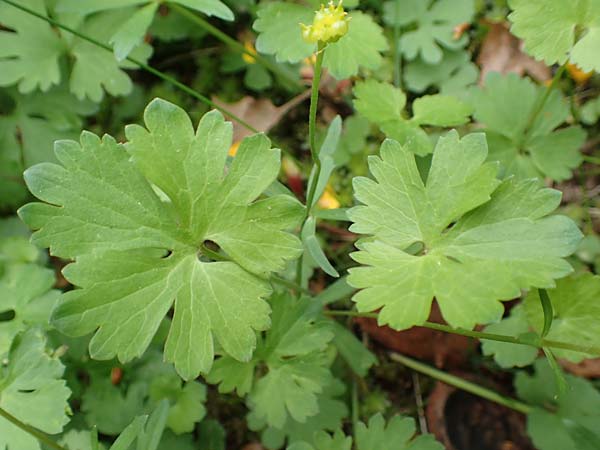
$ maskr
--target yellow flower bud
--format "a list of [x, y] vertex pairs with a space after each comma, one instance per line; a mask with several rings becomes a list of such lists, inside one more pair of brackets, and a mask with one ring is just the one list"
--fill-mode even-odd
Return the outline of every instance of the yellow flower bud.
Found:
[[302, 36], [305, 41], [311, 43], [334, 43], [347, 33], [349, 18], [343, 8], [341, 0], [335, 7], [332, 0], [326, 8], [323, 4], [317, 12], [316, 10], [312, 25], [300, 24], [302, 31]]

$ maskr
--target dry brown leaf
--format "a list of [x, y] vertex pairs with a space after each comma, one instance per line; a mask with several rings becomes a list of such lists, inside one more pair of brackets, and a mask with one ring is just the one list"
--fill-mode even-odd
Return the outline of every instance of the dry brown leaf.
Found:
[[[292, 109], [310, 96], [310, 90], [307, 90], [280, 106], [275, 106], [269, 99], [263, 98], [259, 99], [249, 96], [244, 97], [238, 101], [233, 103], [228, 103], [221, 100], [214, 95], [211, 100], [218, 106], [230, 112], [246, 122], [261, 132], [267, 132], [272, 128]], [[233, 143], [238, 142], [244, 138], [255, 133], [233, 120]], [[232, 119], [225, 114], [230, 121]]]
[[573, 374], [577, 376], [593, 379], [594, 378], [600, 378], [600, 358], [593, 358], [584, 360], [577, 364], [564, 360], [560, 361], [561, 365], [568, 371]]
[[[403, 331], [396, 331], [386, 326], [382, 327], [377, 325], [377, 320], [363, 317], [355, 319], [361, 329], [374, 339], [390, 349], [418, 359], [430, 361], [440, 368], [451, 368], [463, 366], [467, 360], [470, 353], [474, 351], [477, 345], [477, 341], [463, 336], [443, 332], [421, 327], [416, 327]], [[438, 323], [444, 323], [437, 303], [433, 302], [432, 308], [429, 320]]]
[[523, 42], [511, 34], [506, 24], [502, 23], [486, 23], [489, 27], [489, 31], [483, 42], [477, 61], [481, 68], [480, 79], [480, 85], [489, 72], [499, 72], [504, 74], [513, 72], [522, 75], [526, 73], [535, 79], [542, 82], [551, 79], [551, 71], [544, 63], [535, 60], [523, 52]]

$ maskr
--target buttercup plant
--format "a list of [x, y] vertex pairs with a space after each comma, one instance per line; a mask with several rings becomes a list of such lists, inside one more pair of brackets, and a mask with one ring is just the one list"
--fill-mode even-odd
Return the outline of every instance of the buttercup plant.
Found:
[[[567, 59], [587, 70], [600, 68], [596, 47], [600, 14], [597, 0], [509, 0], [512, 31], [533, 55], [559, 67], [545, 68], [544, 83], [515, 74], [491, 74], [475, 88], [478, 71], [474, 59], [491, 13], [471, 0], [391, 0], [384, 3], [350, 0], [322, 4], [317, 0], [238, 2], [226, 0], [0, 0], [0, 89], [0, 203], [7, 217], [0, 218], [0, 450], [135, 450], [239, 449], [258, 437], [267, 450], [441, 450], [445, 445], [467, 450], [430, 424], [433, 433], [427, 433], [418, 373], [491, 401], [519, 415], [536, 450], [588, 450], [600, 448], [600, 391], [583, 377], [563, 374], [563, 369], [600, 356], [600, 239], [595, 215], [599, 131], [594, 113], [600, 78], [568, 79]], [[464, 368], [516, 381], [511, 397], [415, 359], [410, 347], [402, 355], [385, 350], [376, 324], [398, 330], [425, 328], [480, 340], [481, 356], [464, 355]], [[310, 98], [307, 125], [292, 111], [285, 127], [274, 127], [283, 108], [269, 102], [288, 93], [294, 106]], [[231, 106], [221, 99], [245, 96], [243, 85], [264, 93], [261, 99], [246, 97]], [[160, 83], [124, 72], [134, 67], [155, 75]], [[242, 42], [219, 28], [228, 20]], [[446, 322], [429, 322], [434, 304]], [[313, 76], [305, 93], [298, 73]], [[405, 399], [396, 384], [416, 387]], [[414, 419], [396, 413], [417, 410], [419, 433]], [[370, 369], [380, 361], [386, 366], [374, 376]], [[147, 63], [170, 67], [167, 75]]]

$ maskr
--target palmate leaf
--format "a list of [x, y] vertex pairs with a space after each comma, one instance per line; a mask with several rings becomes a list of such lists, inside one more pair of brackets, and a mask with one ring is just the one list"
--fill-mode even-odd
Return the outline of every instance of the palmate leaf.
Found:
[[[61, 66], [68, 67], [70, 91], [82, 100], [88, 98], [97, 103], [102, 99], [105, 91], [112, 95], [125, 95], [132, 91], [132, 83], [129, 77], [123, 70], [137, 68], [137, 66], [127, 61], [118, 62], [111, 53], [89, 42], [53, 28], [46, 22], [3, 2], [0, 5], [0, 24], [9, 30], [0, 32], [0, 86], [8, 86], [18, 83], [19, 92], [28, 93], [38, 88], [45, 92], [62, 81]], [[67, 25], [98, 41], [107, 44], [115, 28], [119, 28], [130, 19], [132, 12], [131, 8], [122, 8], [86, 17], [70, 14], [63, 18]], [[52, 11], [48, 11], [43, 0], [16, 0], [25, 6], [47, 16]], [[152, 50], [148, 44], [138, 43], [131, 54], [144, 63], [149, 57]]]
[[390, 84], [373, 80], [368, 80], [356, 84], [354, 91], [355, 98], [354, 105], [357, 111], [373, 123], [377, 124], [386, 135], [402, 144], [406, 144], [409, 149], [417, 155], [423, 156], [433, 151], [433, 143], [421, 126], [428, 125], [442, 127], [448, 127], [460, 125], [468, 122], [472, 110], [470, 106], [451, 96], [437, 95], [429, 95], [420, 97], [412, 103], [413, 117], [409, 119], [403, 118], [403, 111], [406, 104], [406, 95], [399, 89]]
[[407, 59], [414, 60], [419, 54], [423, 61], [429, 64], [437, 64], [442, 60], [443, 49], [456, 50], [465, 46], [468, 41], [467, 36], [463, 35], [458, 39], [453, 36], [455, 27], [464, 23], [470, 22], [474, 13], [474, 0], [404, 0], [400, 2], [393, 0], [384, 3], [384, 21], [391, 26], [403, 26], [416, 25], [416, 29], [412, 29], [403, 33], [398, 46]]
[[81, 129], [82, 117], [92, 113], [97, 109], [90, 101], [80, 101], [70, 94], [65, 86], [51, 88], [45, 95], [33, 94], [19, 94], [16, 89], [0, 89], [0, 107], [4, 112], [0, 117], [0, 206], [16, 207], [22, 205], [27, 196], [27, 190], [22, 179], [22, 171], [34, 164], [55, 159], [52, 151], [54, 140], [75, 138]]
[[549, 65], [556, 63], [562, 64], [568, 59], [585, 71], [600, 71], [600, 61], [598, 57], [598, 49], [600, 45], [600, 0], [509, 0], [509, 7], [514, 10], [508, 17], [512, 23], [511, 32], [525, 41], [525, 50], [536, 58], [543, 60]]
[[51, 310], [55, 305], [60, 293], [56, 290], [52, 290], [55, 280], [53, 271], [35, 264], [14, 264], [8, 266], [4, 274], [0, 279], [0, 313], [14, 312], [14, 317], [10, 320], [0, 321], [0, 356], [7, 353], [13, 340], [17, 334], [31, 327], [38, 326], [42, 328], [48, 327]]
[[[355, 449], [360, 450], [443, 450], [442, 444], [435, 440], [434, 436], [430, 434], [415, 437], [416, 428], [414, 419], [397, 415], [391, 418], [387, 424], [385, 420], [381, 414], [376, 414], [370, 418], [367, 425], [360, 421], [355, 431]], [[352, 446], [352, 438], [346, 436], [338, 429], [333, 435], [320, 431], [315, 434], [311, 444], [304, 442], [299, 442], [287, 447], [287, 450], [350, 450]]]
[[501, 176], [515, 175], [520, 178], [549, 177], [558, 181], [572, 177], [572, 170], [581, 163], [582, 158], [579, 150], [586, 138], [586, 133], [578, 126], [557, 129], [569, 116], [568, 105], [557, 90], [552, 91], [536, 119], [528, 130], [526, 128], [539, 97], [545, 94], [546, 87], [536, 86], [531, 80], [519, 77], [515, 74], [501, 75], [497, 73], [490, 73], [486, 78], [484, 87], [472, 89], [470, 96], [475, 119], [486, 126], [485, 130], [490, 148], [489, 159], [501, 162]]
[[[128, 19], [117, 27], [110, 28], [110, 42], [114, 47], [114, 52], [117, 59], [121, 61], [129, 55], [133, 49], [142, 43], [147, 31], [150, 26], [161, 1], [135, 0], [90, 0], [83, 2], [79, 0], [59, 0], [56, 9], [58, 13], [75, 13], [85, 15], [101, 11], [124, 8], [131, 6], [141, 6], [134, 11]], [[173, 0], [173, 3], [177, 3], [208, 15], [212, 15], [227, 20], [233, 20], [234, 16], [230, 9], [220, 0]]]
[[570, 375], [565, 375], [568, 386], [567, 391], [558, 396], [556, 395], [557, 389], [555, 374], [545, 359], [540, 357], [535, 364], [535, 373], [531, 375], [525, 372], [519, 372], [515, 379], [515, 387], [519, 397], [535, 407], [527, 417], [527, 431], [535, 446], [541, 450], [560, 450], [564, 449], [583, 450], [592, 450], [600, 447], [600, 393], [588, 380]]
[[[481, 339], [483, 355], [493, 355], [494, 360], [501, 368], [518, 367], [523, 367], [532, 364], [538, 356], [539, 349], [535, 347], [517, 344]], [[489, 325], [483, 330], [488, 333], [512, 336], [518, 336], [530, 332], [530, 326], [524, 311], [522, 305], [518, 305], [511, 310], [509, 317], [503, 318], [500, 322]]]
[[[0, 24], [8, 29], [0, 29], [0, 86], [8, 86], [18, 83], [19, 92], [28, 93], [38, 88], [46, 92], [51, 86], [58, 84], [61, 78], [59, 60], [64, 50], [64, 44], [49, 24], [43, 22], [39, 19], [4, 2], [0, 3]], [[45, 0], [19, 0], [21, 4], [43, 15], [48, 15]]]
[[[280, 154], [263, 134], [244, 139], [225, 176], [225, 166], [233, 129], [217, 111], [205, 114], [195, 133], [190, 119], [181, 108], [158, 98], [147, 107], [144, 115], [146, 127], [130, 126], [125, 130], [129, 141], [124, 148], [107, 135], [102, 140], [87, 131], [81, 135], [81, 144], [70, 141], [57, 142], [56, 155], [62, 165], [42, 164], [29, 169], [24, 177], [33, 195], [46, 202], [26, 205], [19, 211], [23, 220], [36, 230], [32, 240], [40, 246], [49, 247], [51, 254], [76, 261], [65, 268], [64, 275], [79, 289], [66, 293], [54, 314], [54, 324], [68, 335], [82, 335], [98, 330], [90, 343], [90, 354], [97, 359], [117, 358], [127, 361], [143, 353], [163, 318], [174, 303], [175, 310], [165, 349], [165, 359], [173, 363], [181, 376], [187, 380], [211, 369], [214, 355], [214, 338], [218, 340], [225, 352], [240, 361], [249, 361], [256, 343], [255, 331], [269, 328], [269, 305], [263, 300], [272, 292], [266, 277], [300, 254], [302, 246], [296, 237], [284, 231], [297, 225], [303, 216], [302, 204], [284, 194], [256, 201], [263, 191], [276, 179], [280, 165]], [[216, 243], [232, 260], [208, 262], [205, 241]], [[163, 192], [159, 197], [152, 186]]]
[[479, 73], [477, 66], [471, 60], [471, 56], [467, 51], [449, 51], [445, 52], [441, 61], [434, 65], [428, 64], [420, 58], [410, 62], [406, 66], [403, 72], [405, 82], [408, 89], [414, 92], [420, 93], [426, 90], [431, 86], [435, 86], [442, 95], [449, 95], [462, 96], [466, 90], [467, 87], [473, 85], [477, 80]]
[[[584, 273], [557, 281], [556, 288], [548, 291], [551, 301], [554, 315], [550, 330], [546, 336], [546, 339], [577, 344], [584, 346], [597, 344], [600, 333], [600, 304], [598, 300], [600, 296], [600, 276]], [[531, 291], [526, 298], [524, 306], [528, 321], [536, 331], [541, 332], [544, 321], [544, 317], [538, 291]], [[578, 352], [560, 349], [553, 349], [553, 353], [558, 357], [567, 359], [574, 362], [579, 362], [587, 356]]]
[[318, 396], [318, 413], [308, 418], [303, 422], [299, 422], [288, 416], [283, 426], [278, 428], [268, 426], [263, 418], [259, 418], [251, 411], [247, 419], [249, 428], [256, 431], [261, 431], [261, 443], [269, 449], [279, 449], [284, 447], [286, 443], [290, 445], [297, 442], [312, 442], [315, 434], [322, 431], [333, 432], [341, 428], [343, 419], [348, 416], [348, 409], [344, 401], [338, 397], [344, 393], [344, 384], [335, 378]]
[[[15, 340], [8, 357], [8, 364], [0, 370], [0, 407], [28, 425], [51, 434], [59, 433], [69, 420], [67, 416], [68, 406], [67, 400], [70, 395], [70, 391], [61, 377], [65, 368], [57, 357], [48, 355], [45, 348], [46, 341], [41, 332], [31, 328]], [[0, 449], [40, 450], [40, 445], [35, 437], [0, 416]]]
[[[253, 28], [259, 33], [256, 43], [257, 50], [262, 53], [274, 55], [278, 61], [295, 63], [312, 55], [316, 50], [316, 44], [309, 44], [303, 40], [299, 23], [311, 24], [314, 13], [313, 8], [306, 6], [284, 2], [272, 2], [260, 7]], [[354, 11], [349, 14], [350, 20], [347, 34], [341, 37], [337, 42], [328, 44], [323, 64], [336, 79], [343, 79], [356, 75], [361, 67], [373, 70], [378, 68], [382, 62], [381, 52], [387, 50], [388, 45], [380, 26], [376, 24], [370, 16], [362, 12]]]
[[553, 287], [555, 279], [566, 275], [573, 270], [563, 258], [575, 251], [582, 234], [568, 217], [558, 216], [545, 217], [557, 207], [560, 201], [560, 193], [551, 189], [539, 189], [534, 181], [496, 180], [496, 163], [484, 163], [487, 156], [485, 137], [480, 133], [470, 134], [461, 139], [454, 130], [438, 140], [426, 184], [422, 181], [411, 150], [391, 140], [384, 141], [380, 157], [372, 156], [369, 160], [370, 170], [376, 180], [360, 177], [354, 179], [355, 198], [364, 205], [353, 207], [347, 214], [354, 223], [351, 228], [353, 232], [371, 236], [358, 243], [359, 251], [351, 256], [363, 266], [351, 269], [347, 282], [360, 290], [353, 298], [360, 312], [381, 309], [378, 322], [401, 330], [423, 323], [428, 317], [434, 295], [446, 320], [453, 327], [471, 328], [478, 323], [487, 323], [499, 320], [504, 310], [500, 301], [518, 297], [521, 289], [532, 287]]
[[[272, 320], [274, 325], [260, 341], [252, 361], [244, 364], [239, 363], [226, 356], [219, 359], [206, 379], [212, 383], [219, 383], [219, 392], [229, 392], [235, 389], [241, 395], [249, 393], [247, 401], [255, 420], [261, 421], [270, 426], [281, 429], [288, 419], [302, 423], [319, 412], [318, 397], [333, 380], [329, 367], [330, 360], [325, 350], [334, 336], [330, 322], [320, 318], [308, 299], [295, 300], [288, 294], [274, 295], [271, 301], [273, 311]], [[258, 379], [254, 378], [255, 367], [263, 362], [269, 371]]]

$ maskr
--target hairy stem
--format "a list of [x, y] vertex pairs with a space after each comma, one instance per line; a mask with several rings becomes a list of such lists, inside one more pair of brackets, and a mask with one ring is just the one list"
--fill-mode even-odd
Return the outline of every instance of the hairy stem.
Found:
[[[473, 338], [490, 340], [509, 343], [529, 346], [542, 349], [544, 347], [556, 348], [578, 352], [586, 354], [591, 354], [600, 356], [600, 347], [588, 345], [582, 345], [563, 342], [540, 338], [536, 340], [527, 340], [517, 337], [476, 331], [457, 328], [453, 328], [447, 325], [430, 322], [426, 322], [417, 326], [448, 333], [460, 335]], [[364, 317], [377, 319], [378, 313], [361, 313], [354, 311], [346, 311], [326, 310], [324, 313], [331, 316], [341, 316]]]
[[439, 370], [408, 357], [395, 353], [390, 353], [390, 359], [400, 363], [416, 371], [431, 377], [449, 385], [510, 408], [521, 413], [526, 414], [530, 413], [533, 408], [529, 405], [512, 398], [504, 396], [492, 390], [483, 387], [477, 384]]
[[236, 51], [251, 57], [266, 68], [270, 70], [286, 82], [291, 87], [298, 89], [302, 87], [298, 79], [294, 78], [293, 75], [280, 66], [272, 62], [268, 59], [257, 53], [250, 51], [239, 42], [223, 32], [198, 15], [184, 7], [175, 3], [169, 3], [170, 8], [189, 20], [193, 22]]
[[[152, 74], [186, 93], [209, 106], [222, 112], [246, 128], [255, 133], [259, 132], [257, 129], [239, 117], [214, 103], [207, 97], [194, 90], [170, 76], [132, 57], [126, 57], [125, 59], [142, 69]], [[39, 18], [58, 28], [66, 31], [76, 36], [81, 39], [106, 50], [112, 53], [113, 49], [109, 46], [95, 39], [81, 33], [76, 30], [53, 19], [37, 12], [12, 0], [0, 0], [31, 15]]]
[[0, 417], [2, 417], [16, 426], [34, 437], [41, 443], [42, 443], [49, 448], [56, 450], [67, 450], [66, 448], [53, 441], [49, 436], [33, 427], [24, 423], [5, 410], [0, 407]]

